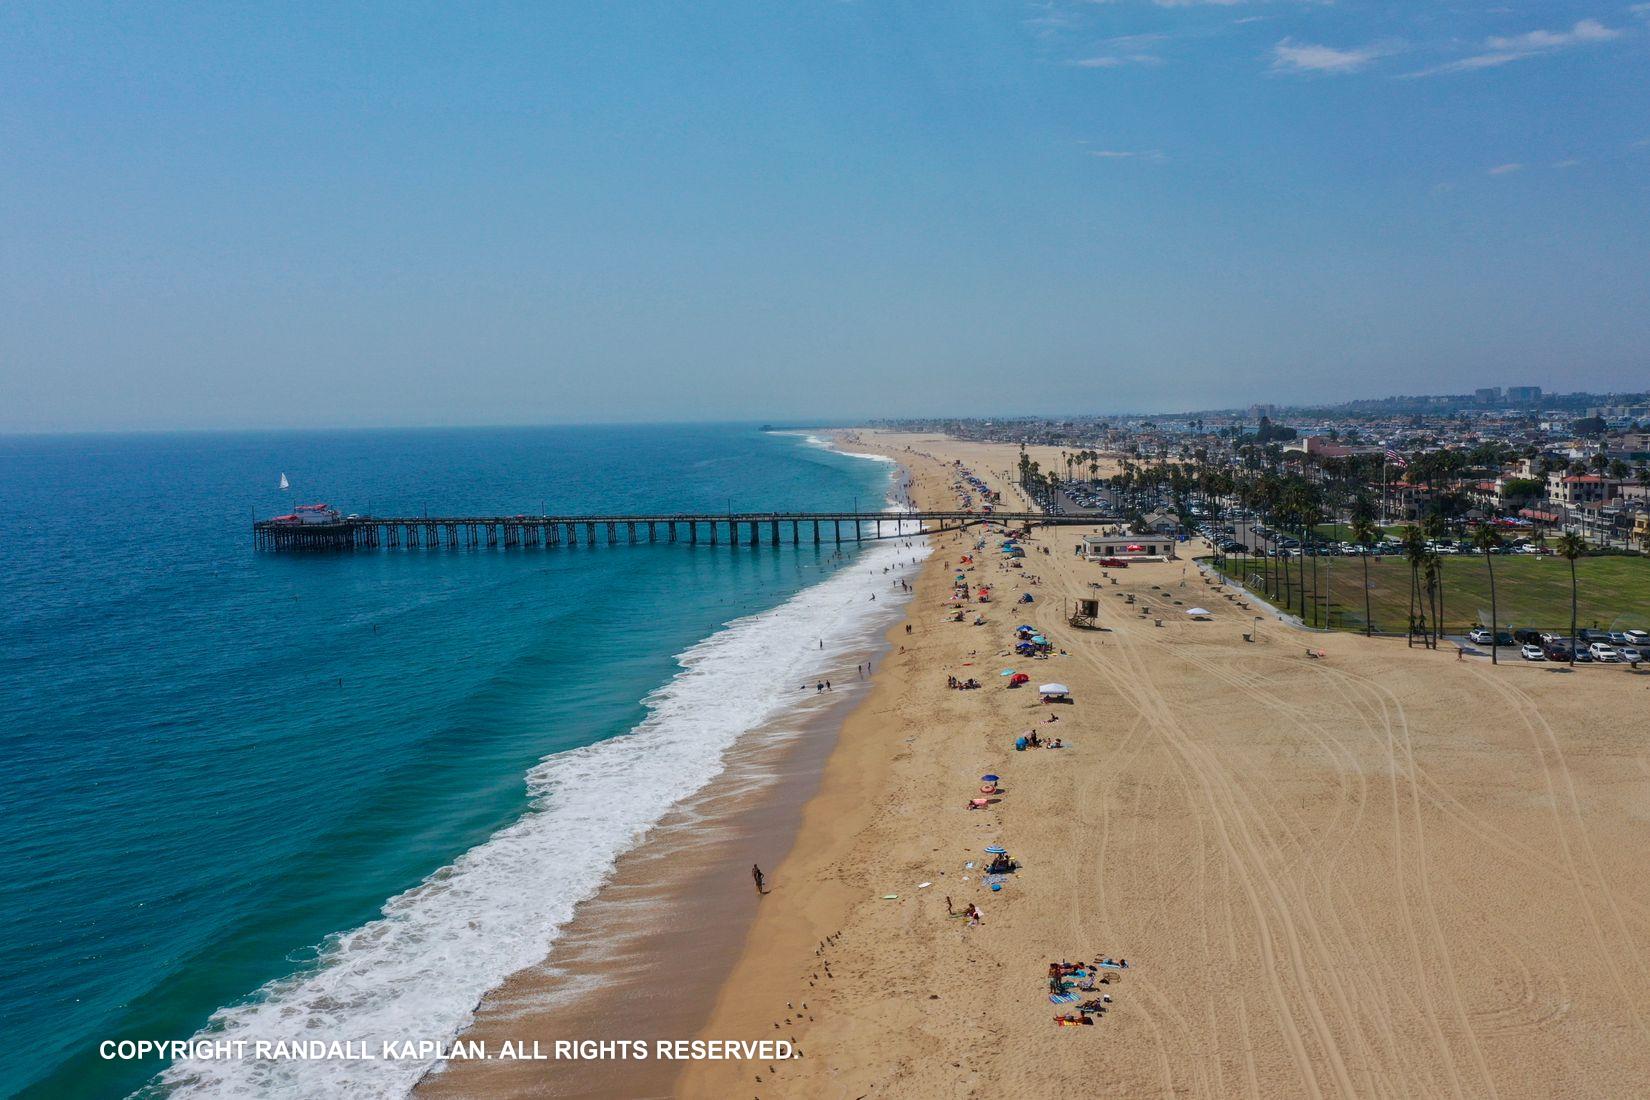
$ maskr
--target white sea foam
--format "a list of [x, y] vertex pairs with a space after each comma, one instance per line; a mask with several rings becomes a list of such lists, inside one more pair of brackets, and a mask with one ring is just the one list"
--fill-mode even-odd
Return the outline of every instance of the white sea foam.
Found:
[[897, 460], [893, 457], [879, 454], [841, 450], [830, 440], [811, 434], [804, 434], [804, 441], [809, 445], [851, 457], [863, 459], [890, 465], [895, 464]]
[[[843, 569], [771, 610], [735, 621], [679, 656], [683, 671], [647, 698], [648, 716], [629, 734], [548, 757], [526, 776], [534, 806], [525, 816], [384, 906], [381, 918], [325, 943], [317, 966], [271, 983], [247, 1002], [218, 1010], [196, 1039], [315, 1040], [364, 1042], [375, 1054], [385, 1040], [452, 1040], [468, 1025], [481, 997], [515, 971], [543, 960], [579, 902], [595, 894], [623, 852], [633, 847], [677, 803], [701, 789], [722, 771], [724, 754], [740, 737], [782, 715], [799, 700], [798, 685], [816, 679], [821, 666], [864, 646], [889, 626], [905, 599], [886, 582], [882, 568], [929, 552], [921, 540], [872, 543]], [[260, 1061], [181, 1060], [163, 1072], [156, 1083], [172, 1096], [224, 1098], [405, 1097], [433, 1064], [427, 1060]]]

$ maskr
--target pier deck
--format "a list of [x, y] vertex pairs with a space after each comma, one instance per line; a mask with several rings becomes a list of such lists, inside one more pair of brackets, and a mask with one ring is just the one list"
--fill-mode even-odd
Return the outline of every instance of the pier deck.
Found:
[[1017, 526], [1068, 526], [1094, 523], [1093, 518], [1026, 512], [927, 511], [903, 513], [815, 512], [529, 516], [405, 517], [357, 516], [326, 523], [297, 523], [266, 520], [253, 523], [255, 548], [272, 552], [331, 552], [387, 548], [452, 549], [536, 547], [547, 548], [665, 542], [732, 546], [841, 544], [930, 534], [989, 523]]

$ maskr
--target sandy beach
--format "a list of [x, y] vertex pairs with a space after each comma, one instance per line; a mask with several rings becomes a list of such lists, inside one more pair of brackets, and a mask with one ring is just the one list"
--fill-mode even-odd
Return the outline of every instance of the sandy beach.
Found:
[[[941, 536], [870, 695], [847, 719], [790, 853], [779, 866], [702, 1035], [794, 1038], [802, 1056], [782, 1064], [695, 1063], [674, 1082], [679, 1097], [1034, 1096], [1072, 1088], [1112, 1096], [1625, 1096], [1650, 1094], [1650, 885], [1640, 871], [1650, 828], [1650, 678], [1619, 669], [1501, 665], [1346, 634], [1306, 634], [1238, 607], [1239, 594], [1211, 586], [1189, 560], [1103, 571], [1073, 555], [1080, 529], [1038, 531], [1020, 570], [970, 532]], [[954, 458], [988, 479], [1015, 466], [1014, 448], [861, 432], [850, 443], [905, 462], [923, 504], [954, 506]], [[1129, 959], [1103, 991], [1113, 999], [1094, 1027], [1057, 1027], [1046, 978], [1050, 960]], [[969, 580], [996, 588], [982, 627], [952, 622], [942, 606], [962, 555], [976, 556]], [[1053, 708], [998, 676], [1008, 666], [1072, 687], [1075, 703]], [[981, 885], [984, 847], [1001, 844], [1023, 865], [996, 894]], [[1044, 661], [1010, 657], [1013, 627], [1023, 622], [1044, 632], [1057, 649]], [[1099, 631], [1067, 626], [1062, 607], [1090, 593], [1101, 599]], [[983, 772], [1001, 776], [1002, 793], [986, 810], [967, 810]], [[1014, 738], [1032, 728], [1068, 747], [1015, 752]], [[983, 910], [980, 926], [947, 916], [947, 899]], [[980, 679], [980, 691], [950, 690], [947, 677]], [[1184, 610], [1201, 603], [1213, 619], [1189, 622]]]

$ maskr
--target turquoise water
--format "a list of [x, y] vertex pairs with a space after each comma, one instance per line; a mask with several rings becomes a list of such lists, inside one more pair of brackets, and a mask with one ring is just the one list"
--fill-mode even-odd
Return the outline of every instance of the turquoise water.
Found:
[[[676, 656], [708, 638], [703, 672], [786, 656], [771, 676], [793, 678], [800, 632], [810, 619], [846, 614], [848, 596], [824, 583], [853, 559], [830, 546], [755, 550], [667, 545], [563, 550], [387, 551], [314, 558], [253, 554], [248, 521], [311, 500], [377, 513], [697, 510], [882, 507], [889, 467], [747, 427], [671, 426], [517, 430], [23, 438], [0, 439], [0, 568], [7, 580], [1, 637], [0, 816], [0, 1029], [11, 1049], [0, 1065], [0, 1095], [121, 1096], [144, 1085], [163, 1065], [101, 1060], [101, 1039], [190, 1037], [219, 1009], [288, 996], [311, 1012], [323, 998], [301, 997], [297, 977], [333, 974], [367, 939], [338, 937], [381, 918], [390, 900], [470, 851], [466, 889], [410, 894], [388, 910], [404, 964], [439, 991], [446, 921], [472, 929], [467, 961], [535, 949], [533, 943], [492, 944], [485, 930], [553, 921], [560, 911], [510, 910], [533, 899], [519, 879], [547, 842], [522, 824], [532, 807], [562, 811], [551, 840], [573, 853], [605, 851], [601, 831], [644, 824], [652, 800], [675, 798], [696, 768], [645, 769], [695, 745], [680, 723], [711, 708], [681, 694], [654, 701], [676, 740], [623, 756], [592, 750], [643, 722], [645, 697], [680, 671]], [[717, 631], [726, 622], [796, 599], [805, 588], [818, 607], [797, 606], [765, 636]], [[602, 870], [558, 855], [571, 889]], [[303, 1094], [304, 1084], [263, 1080], [246, 1094]], [[438, 1018], [443, 1002], [403, 1004], [410, 1020]], [[746, 715], [719, 715], [717, 736]], [[331, 1025], [350, 1023], [347, 1000]]]

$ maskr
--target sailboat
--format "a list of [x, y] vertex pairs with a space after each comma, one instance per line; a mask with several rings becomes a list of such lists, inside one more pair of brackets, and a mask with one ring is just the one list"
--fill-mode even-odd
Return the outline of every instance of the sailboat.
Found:
[[284, 472], [280, 474], [279, 488], [284, 491], [289, 489], [289, 482], [287, 477]]

